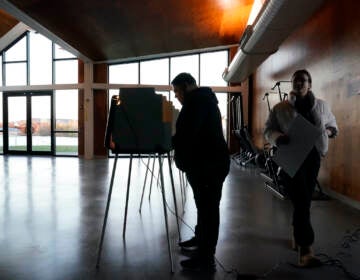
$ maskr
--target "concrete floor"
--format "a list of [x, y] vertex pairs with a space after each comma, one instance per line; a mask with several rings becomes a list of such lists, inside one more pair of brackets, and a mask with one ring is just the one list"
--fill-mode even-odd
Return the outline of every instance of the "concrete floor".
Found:
[[[217, 272], [211, 276], [181, 271], [179, 261], [185, 258], [177, 248], [178, 234], [175, 216], [171, 212], [174, 208], [167, 166], [165, 165], [165, 186], [171, 246], [174, 268], [174, 274], [170, 273], [170, 264], [160, 189], [153, 184], [150, 200], [148, 179], [141, 214], [139, 208], [147, 160], [134, 159], [125, 239], [122, 238], [128, 167], [129, 159], [119, 159], [115, 180], [99, 270], [95, 268], [98, 247], [114, 159], [86, 160], [75, 158], [0, 156], [0, 216], [0, 279], [34, 279], [38, 280], [67, 279], [255, 279], [255, 275], [263, 279], [360, 279], [347, 277], [342, 269], [331, 264], [313, 269], [299, 269], [293, 266], [297, 260], [297, 254], [289, 249], [291, 210], [290, 202], [279, 199], [266, 189], [256, 169], [252, 168], [245, 169], [233, 164], [224, 186], [221, 204], [221, 225], [217, 254]], [[312, 218], [316, 236], [314, 247], [316, 253], [322, 253], [340, 260], [343, 267], [353, 274], [360, 275], [360, 211], [333, 199], [326, 201], [313, 201]], [[179, 174], [175, 171], [175, 183], [178, 209], [187, 225], [193, 228], [196, 218], [191, 190], [187, 187], [187, 203], [183, 204], [179, 184]], [[182, 223], [181, 236], [183, 240], [192, 236], [191, 229]], [[348, 249], [341, 245], [349, 235], [353, 240], [345, 243]]]

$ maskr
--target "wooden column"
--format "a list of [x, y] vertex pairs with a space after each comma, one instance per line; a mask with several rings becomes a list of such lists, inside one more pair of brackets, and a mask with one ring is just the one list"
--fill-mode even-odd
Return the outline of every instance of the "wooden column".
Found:
[[[104, 140], [107, 121], [108, 109], [107, 90], [94, 90], [93, 94], [94, 102], [93, 106], [94, 116], [94, 156], [99, 157], [103, 157], [107, 156], [107, 150], [104, 145]], [[94, 64], [94, 83], [107, 83], [107, 75], [108, 69], [107, 64]]]

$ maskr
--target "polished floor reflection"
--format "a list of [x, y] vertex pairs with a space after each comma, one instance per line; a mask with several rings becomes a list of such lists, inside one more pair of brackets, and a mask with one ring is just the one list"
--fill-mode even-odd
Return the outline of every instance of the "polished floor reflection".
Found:
[[[95, 268], [98, 247], [114, 159], [86, 160], [75, 158], [0, 156], [0, 250], [0, 279], [34, 279], [38, 280], [59, 279], [236, 279], [235, 269], [244, 276], [237, 279], [246, 279], [245, 274], [263, 276], [267, 279], [348, 279], [341, 269], [328, 265], [314, 269], [298, 269], [293, 266], [297, 259], [296, 253], [289, 249], [291, 206], [289, 202], [280, 200], [265, 189], [262, 181], [254, 168], [243, 169], [233, 164], [224, 186], [221, 207], [221, 225], [217, 257], [217, 272], [212, 276], [180, 271], [179, 261], [185, 258], [177, 248], [178, 234], [169, 177], [168, 166], [164, 164], [165, 186], [170, 240], [175, 272], [171, 274], [164, 219], [164, 214], [160, 189], [157, 185], [157, 164], [155, 168], [152, 189], [149, 196], [150, 180], [148, 176], [141, 214], [139, 208], [145, 175], [147, 159], [134, 159], [133, 163], [125, 240], [122, 236], [129, 159], [119, 159], [114, 184], [101, 261], [99, 270]], [[358, 230], [360, 226], [360, 211], [345, 205], [333, 199], [328, 201], [314, 201], [312, 209], [316, 237], [315, 252], [322, 253], [342, 261], [343, 267], [352, 273], [359, 275], [360, 243]], [[194, 205], [190, 187], [186, 188], [186, 202], [181, 192], [178, 171], [174, 172], [178, 209], [187, 225], [193, 227], [195, 222]], [[188, 226], [181, 224], [181, 238], [185, 239], [193, 235]], [[352, 235], [352, 242], [345, 238]], [[349, 247], [341, 246], [345, 242]]]

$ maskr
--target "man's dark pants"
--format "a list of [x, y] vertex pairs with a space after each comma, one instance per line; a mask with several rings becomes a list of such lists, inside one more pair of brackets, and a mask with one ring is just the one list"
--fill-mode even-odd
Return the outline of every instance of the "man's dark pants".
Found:
[[215, 254], [216, 246], [218, 240], [220, 219], [219, 209], [223, 183], [229, 171], [229, 166], [223, 166], [225, 167], [220, 167], [210, 170], [201, 170], [186, 172], [186, 175], [189, 183], [192, 188], [197, 209], [197, 224], [195, 228], [195, 235], [199, 244], [199, 254], [201, 258], [211, 257]]

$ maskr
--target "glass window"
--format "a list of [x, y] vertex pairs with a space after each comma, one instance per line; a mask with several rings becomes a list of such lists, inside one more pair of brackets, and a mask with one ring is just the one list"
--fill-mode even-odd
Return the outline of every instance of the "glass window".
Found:
[[26, 85], [27, 83], [27, 67], [26, 63], [8, 63], [6, 64], [5, 65], [5, 82], [6, 86], [21, 85]]
[[0, 54], [0, 86], [3, 86], [2, 75], [2, 57]]
[[139, 62], [134, 62], [136, 63], [130, 63], [115, 65], [110, 65], [109, 68], [109, 83], [118, 84], [138, 84], [139, 82], [139, 75], [138, 71], [139, 67]]
[[30, 85], [52, 84], [52, 42], [45, 37], [37, 33], [31, 32], [29, 33], [30, 39]]
[[9, 150], [18, 151], [26, 151], [27, 149], [26, 123], [26, 96], [16, 96], [14, 97], [8, 97], [8, 117], [7, 124], [9, 129], [8, 136], [8, 146]]
[[3, 154], [3, 133], [1, 130], [0, 135], [0, 154]]
[[56, 143], [55, 147], [56, 155], [78, 155], [78, 133], [64, 132], [56, 132], [55, 135], [55, 143]]
[[5, 60], [6, 62], [15, 61], [24, 61], [27, 59], [26, 54], [26, 36], [24, 36], [24, 37], [6, 51], [5, 52]]
[[[135, 77], [138, 72], [138, 67], [140, 67], [140, 84], [159, 85], [170, 85], [171, 80], [177, 75], [182, 72], [190, 73], [195, 79], [198, 85], [203, 86], [227, 86], [227, 84], [222, 78], [223, 69], [228, 66], [228, 50], [199, 54], [179, 56], [169, 58], [144, 61], [139, 61], [139, 66], [135, 63], [109, 66], [109, 83], [122, 83], [126, 84], [131, 82], [136, 85]], [[217, 93], [217, 97], [219, 101], [219, 108], [222, 116], [222, 120], [224, 136], [227, 137], [227, 93]], [[156, 91], [157, 94], [161, 94], [167, 97], [173, 104], [176, 109], [181, 110], [182, 106], [175, 96], [174, 91], [166, 92]], [[118, 90], [109, 90], [109, 106], [112, 95], [118, 95]], [[124, 81], [120, 80], [124, 76]]]
[[55, 93], [55, 103], [56, 108], [55, 110], [56, 114], [55, 131], [78, 131], [78, 90], [56, 90]]
[[140, 84], [159, 85], [168, 85], [169, 83], [169, 60], [170, 59], [166, 58], [164, 59], [160, 59], [140, 62]]
[[110, 89], [109, 92], [109, 107], [111, 102], [110, 101], [112, 96], [114, 95], [118, 95], [119, 94], [119, 90], [117, 89]]
[[[54, 44], [48, 39], [40, 34], [30, 31], [26, 35], [4, 52], [0, 59], [0, 86], [45, 85], [54, 83], [61, 84], [78, 84], [78, 61], [76, 57], [58, 45]], [[51, 132], [48, 123], [50, 106], [41, 108], [41, 104], [36, 101], [41, 97], [33, 97], [32, 110], [33, 113], [32, 126], [39, 126], [39, 135], [33, 134], [33, 146], [40, 136], [48, 136], [52, 133], [55, 133], [57, 154], [66, 154], [77, 155], [78, 151], [78, 90], [64, 90], [54, 92], [55, 116], [55, 131]], [[2, 136], [3, 130], [2, 93], [0, 93], [0, 154], [3, 150]], [[47, 115], [47, 117], [39, 116], [35, 114], [36, 112]], [[22, 134], [16, 139], [18, 146]], [[44, 141], [38, 143], [38, 148], [40, 149]], [[45, 145], [49, 146], [49, 136]], [[47, 123], [42, 125], [41, 121], [45, 121]], [[25, 111], [16, 109], [16, 112]], [[52, 46], [54, 46], [54, 58], [53, 51]], [[13, 100], [20, 100], [19, 96], [18, 98]]]
[[32, 131], [31, 135], [32, 141], [32, 151], [44, 151], [51, 152], [51, 96], [31, 96], [31, 123]]
[[181, 110], [182, 106], [181, 104], [175, 96], [175, 94], [172, 90], [170, 93], [170, 100], [173, 104], [176, 109]]
[[162, 95], [167, 98], [165, 99], [168, 100], [169, 100], [169, 92], [167, 91], [157, 91], [154, 93]]
[[67, 84], [78, 83], [78, 61], [75, 59], [73, 60], [55, 61], [55, 83], [58, 84]]
[[56, 44], [54, 44], [55, 52], [55, 59], [72, 58], [76, 58], [75, 56], [60, 46]]
[[190, 73], [195, 79], [198, 85], [199, 83], [199, 55], [197, 54], [195, 55], [189, 55], [185, 56], [173, 57], [171, 58], [170, 75], [170, 82], [180, 73], [185, 72]]
[[[110, 111], [111, 101], [112, 96], [117, 95], [119, 94], [119, 90], [117, 89], [110, 89], [108, 95], [108, 108]], [[109, 114], [109, 111], [108, 112]]]
[[3, 131], [3, 94], [4, 93], [0, 92], [0, 131]]
[[78, 155], [78, 90], [56, 90], [55, 93], [55, 104], [56, 108], [55, 111], [55, 143], [56, 143], [55, 147], [56, 155]]
[[204, 53], [200, 55], [200, 86], [227, 86], [227, 82], [222, 79], [222, 74], [224, 70], [228, 65], [228, 51], [217, 51], [219, 52]]

